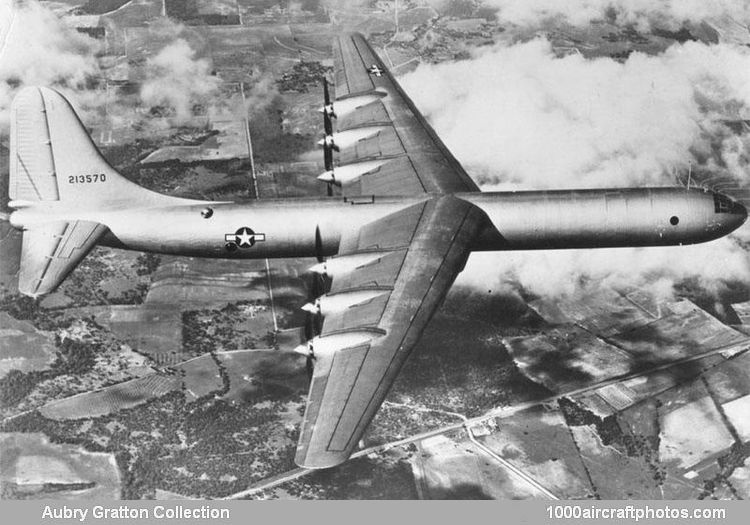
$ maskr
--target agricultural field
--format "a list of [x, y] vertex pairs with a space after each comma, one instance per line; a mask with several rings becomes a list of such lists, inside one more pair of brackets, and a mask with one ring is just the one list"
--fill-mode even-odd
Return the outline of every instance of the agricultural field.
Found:
[[[217, 352], [216, 357], [222, 365], [228, 377], [229, 389], [222, 398], [233, 403], [249, 403], [256, 399], [260, 399], [279, 394], [299, 396], [300, 402], [307, 391], [307, 375], [305, 369], [305, 357], [288, 351], [282, 353], [276, 350], [237, 350]], [[298, 408], [304, 408], [303, 404], [299, 403]], [[296, 416], [301, 417], [298, 412]]]
[[48, 334], [40, 333], [28, 322], [15, 319], [5, 312], [0, 312], [0, 377], [4, 376], [12, 370], [18, 370], [22, 372], [28, 372], [34, 370], [43, 370], [55, 360], [55, 348], [54, 341]]
[[0, 462], [0, 492], [3, 498], [24, 499], [54, 498], [59, 499], [112, 499], [119, 497], [120, 475], [113, 454], [90, 452], [80, 446], [64, 444], [52, 444], [46, 436], [39, 434], [0, 433], [0, 446], [3, 452]]
[[249, 143], [244, 121], [212, 121], [212, 132], [209, 138], [197, 145], [168, 146], [160, 148], [147, 156], [140, 162], [144, 165], [171, 162], [178, 162], [186, 164], [201, 162], [221, 161], [231, 159], [248, 158], [250, 154], [249, 149]]
[[182, 380], [178, 375], [152, 374], [108, 387], [98, 391], [88, 392], [49, 403], [39, 409], [39, 413], [47, 418], [61, 420], [69, 420], [94, 418], [124, 409], [132, 408], [181, 388]]
[[187, 402], [192, 402], [215, 393], [218, 393], [226, 389], [224, 376], [220, 367], [219, 363], [215, 357], [211, 355], [205, 355], [186, 361], [174, 367], [175, 371], [182, 376], [183, 389]]

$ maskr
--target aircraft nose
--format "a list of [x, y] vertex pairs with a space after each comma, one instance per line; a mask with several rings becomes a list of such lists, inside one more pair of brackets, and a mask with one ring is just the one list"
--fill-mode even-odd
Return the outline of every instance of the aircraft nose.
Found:
[[735, 230], [744, 224], [748, 216], [748, 212], [745, 206], [741, 203], [723, 194], [716, 194], [715, 199], [716, 211], [725, 216], [722, 221], [726, 229], [727, 233]]
[[743, 223], [744, 224], [748, 217], [748, 212], [745, 206], [740, 203], [735, 201], [732, 211], [733, 219], [736, 224], [735, 229], [740, 227]]

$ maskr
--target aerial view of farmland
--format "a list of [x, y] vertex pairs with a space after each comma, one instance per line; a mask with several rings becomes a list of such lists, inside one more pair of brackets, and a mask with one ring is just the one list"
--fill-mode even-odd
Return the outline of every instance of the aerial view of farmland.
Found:
[[645, 12], [615, 0], [608, 9], [558, 11], [509, 0], [53, 0], [9, 3], [0, 14], [0, 489], [1, 499], [165, 499], [182, 498], [289, 499], [745, 499], [750, 497], [750, 237], [746, 226], [710, 245], [614, 251], [500, 252], [473, 254], [421, 338], [349, 461], [326, 470], [297, 467], [295, 455], [310, 385], [310, 360], [292, 350], [320, 331], [320, 319], [300, 308], [328, 284], [310, 270], [317, 258], [233, 260], [152, 254], [97, 245], [53, 293], [34, 298], [18, 294], [22, 234], [10, 224], [9, 190], [11, 99], [25, 85], [50, 85], [68, 97], [105, 159], [127, 179], [156, 192], [192, 199], [249, 202], [327, 195], [327, 185], [316, 178], [327, 169], [318, 141], [324, 136], [322, 79], [335, 83], [333, 37], [347, 31], [361, 32], [482, 191], [623, 186], [706, 185], [746, 200], [750, 159], [750, 93], [738, 94], [749, 82], [736, 71], [750, 71], [750, 22], [731, 9], [713, 14], [673, 12], [666, 1]]

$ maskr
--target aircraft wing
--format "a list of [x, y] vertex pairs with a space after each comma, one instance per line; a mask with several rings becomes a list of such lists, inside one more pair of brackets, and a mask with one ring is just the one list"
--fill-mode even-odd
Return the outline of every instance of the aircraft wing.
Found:
[[334, 111], [336, 115], [334, 141], [341, 144], [337, 164], [333, 168], [334, 177], [346, 196], [369, 195], [414, 195], [422, 193], [447, 193], [480, 191], [476, 185], [441, 141], [361, 34], [344, 34], [334, 41], [335, 88]]
[[95, 245], [98, 239], [107, 232], [107, 228], [101, 224], [89, 221], [55, 221], [34, 226], [23, 231], [18, 288], [21, 293], [34, 297], [51, 292], [57, 287]]
[[[321, 303], [324, 319], [321, 335], [311, 341], [314, 360], [314, 370], [295, 461], [302, 467], [325, 468], [341, 463], [349, 457], [381, 404], [404, 362], [466, 261], [472, 242], [485, 224], [486, 216], [476, 207], [452, 196], [442, 196], [409, 207], [373, 222], [342, 237], [338, 255], [325, 263], [341, 269], [332, 273], [333, 281], [330, 293], [322, 298], [328, 303]], [[327, 312], [326, 304], [338, 305]]]

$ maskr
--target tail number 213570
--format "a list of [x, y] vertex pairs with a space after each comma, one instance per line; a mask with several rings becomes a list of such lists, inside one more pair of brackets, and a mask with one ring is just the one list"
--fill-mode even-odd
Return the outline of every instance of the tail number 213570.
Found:
[[78, 175], [70, 175], [68, 178], [68, 183], [70, 184], [87, 183], [106, 182], [106, 175], [102, 173], [98, 174], [94, 174]]

